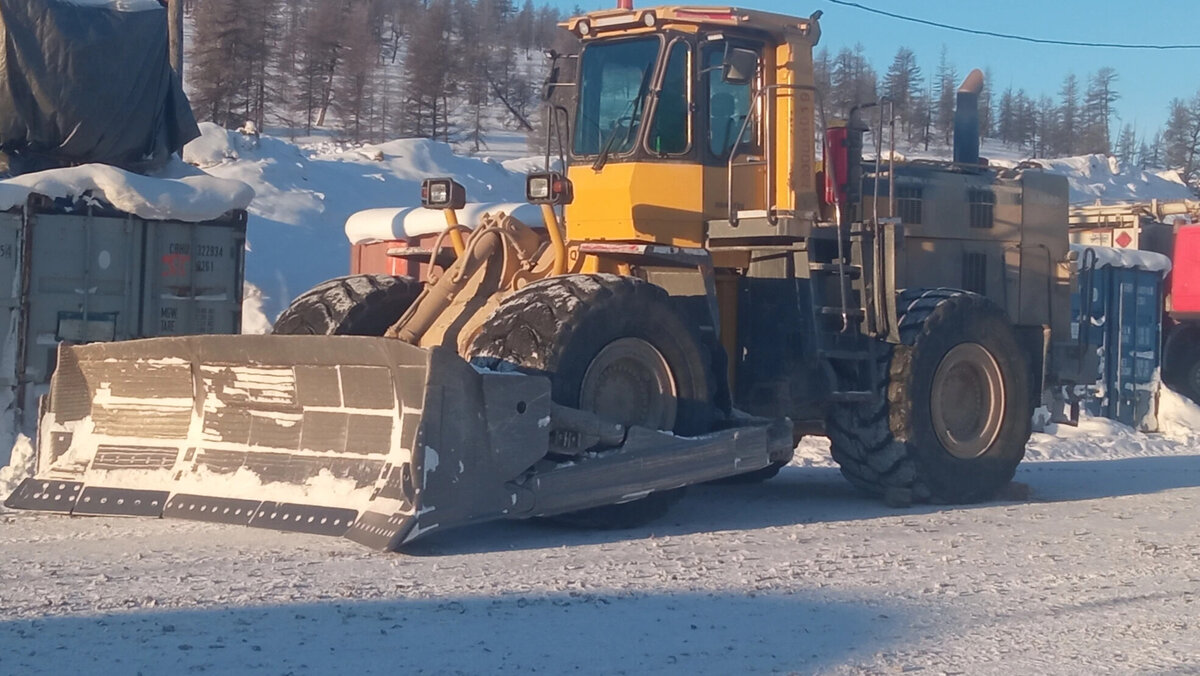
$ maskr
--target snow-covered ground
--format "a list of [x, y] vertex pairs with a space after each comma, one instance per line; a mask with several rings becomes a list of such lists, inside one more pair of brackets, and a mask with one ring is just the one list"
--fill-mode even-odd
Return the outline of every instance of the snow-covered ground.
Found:
[[344, 540], [171, 520], [80, 518], [9, 512], [0, 516], [0, 673], [531, 673], [640, 674], [843, 673], [1020, 674], [1195, 673], [1200, 666], [1200, 445], [1200, 408], [1167, 392], [1162, 436], [1146, 436], [1107, 421], [1089, 420], [1071, 433], [1036, 434], [1012, 488], [998, 501], [972, 506], [892, 509], [855, 494], [831, 466], [819, 440], [802, 443], [801, 456], [777, 478], [759, 486], [695, 486], [663, 521], [633, 531], [583, 532], [524, 522], [486, 524], [436, 535], [403, 554], [381, 554]]
[[[170, 520], [68, 517], [0, 511], [0, 673], [342, 673], [910, 673], [1200, 673], [1200, 528], [1200, 408], [1165, 390], [1160, 403], [1160, 434], [1146, 435], [1107, 420], [1086, 417], [1078, 428], [1052, 426], [1033, 436], [1015, 482], [999, 501], [965, 507], [923, 506], [897, 511], [855, 494], [832, 466], [824, 440], [805, 439], [792, 466], [761, 487], [695, 486], [664, 521], [634, 531], [579, 532], [530, 523], [492, 523], [436, 535], [402, 555], [382, 554], [336, 539]], [[248, 296], [247, 330], [262, 330], [293, 295], [349, 268], [344, 221], [359, 209], [415, 205], [421, 177], [454, 174], [476, 202], [521, 199], [523, 174], [537, 162], [520, 158], [516, 136], [489, 145], [506, 160], [457, 156], [445, 144], [410, 140], [356, 148], [317, 141], [300, 145], [206, 126], [184, 156], [214, 176], [242, 180], [256, 191], [249, 228]], [[1071, 179], [1073, 201], [1190, 197], [1175, 176], [1122, 168], [1105, 157], [1041, 161]], [[25, 472], [32, 448], [22, 439], [0, 475], [0, 496]], [[1019, 161], [992, 151], [997, 163]]]

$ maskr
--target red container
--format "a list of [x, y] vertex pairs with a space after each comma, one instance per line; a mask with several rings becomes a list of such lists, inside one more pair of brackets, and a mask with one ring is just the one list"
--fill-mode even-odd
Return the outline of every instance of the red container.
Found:
[[1179, 228], [1176, 232], [1174, 254], [1172, 258], [1173, 267], [1170, 277], [1168, 290], [1170, 294], [1172, 315], [1177, 317], [1183, 315], [1200, 317], [1200, 225], [1187, 225]]

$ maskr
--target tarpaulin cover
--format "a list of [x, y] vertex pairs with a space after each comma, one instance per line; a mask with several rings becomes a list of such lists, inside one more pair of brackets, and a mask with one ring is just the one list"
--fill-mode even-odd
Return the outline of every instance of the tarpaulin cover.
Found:
[[0, 146], [9, 156], [13, 173], [86, 162], [99, 162], [138, 171], [154, 168], [200, 133], [179, 80], [169, 66], [166, 10], [156, 3], [143, 0], [0, 0]]

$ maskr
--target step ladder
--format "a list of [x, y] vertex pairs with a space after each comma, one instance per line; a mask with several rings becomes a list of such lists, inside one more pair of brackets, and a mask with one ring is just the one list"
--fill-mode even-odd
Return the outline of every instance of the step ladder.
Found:
[[832, 223], [816, 226], [807, 248], [811, 295], [812, 324], [817, 355], [829, 364], [833, 389], [829, 397], [834, 401], [846, 403], [874, 401], [881, 395], [869, 386], [877, 381], [877, 357], [882, 346], [873, 336], [870, 324], [872, 295], [868, 285], [872, 270], [871, 254], [873, 245], [871, 233], [858, 222], [840, 228]]

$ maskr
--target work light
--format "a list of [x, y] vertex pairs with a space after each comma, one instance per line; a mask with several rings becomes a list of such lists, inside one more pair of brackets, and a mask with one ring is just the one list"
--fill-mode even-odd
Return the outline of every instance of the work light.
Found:
[[573, 199], [573, 190], [571, 181], [558, 172], [548, 172], [527, 175], [526, 193], [527, 201], [533, 204], [544, 204], [561, 205], [570, 204]]
[[465, 188], [452, 179], [448, 178], [424, 179], [421, 188], [421, 200], [422, 206], [432, 209], [462, 209], [466, 204]]

